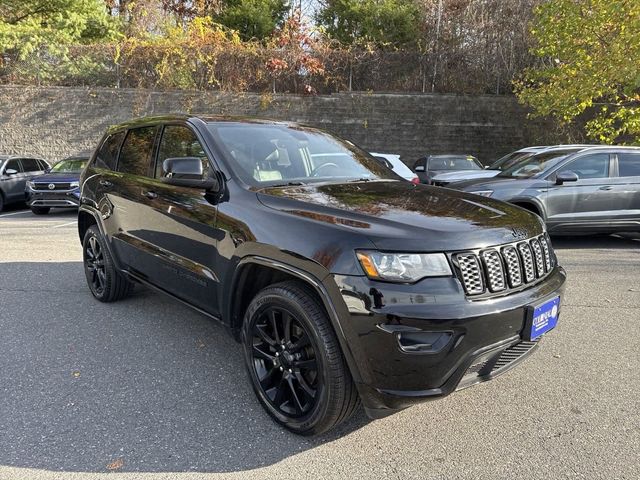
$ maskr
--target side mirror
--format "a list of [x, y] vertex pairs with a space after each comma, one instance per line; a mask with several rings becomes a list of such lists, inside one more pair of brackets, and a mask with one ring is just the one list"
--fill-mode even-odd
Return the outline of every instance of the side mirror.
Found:
[[197, 157], [174, 157], [165, 159], [163, 163], [163, 169], [166, 175], [161, 179], [163, 183], [171, 185], [195, 188], [212, 191], [217, 191], [219, 188], [219, 182], [215, 177], [203, 178], [203, 171], [202, 160]]
[[425, 171], [425, 167], [421, 165], [420, 166], [416, 166], [414, 169], [414, 171], [419, 172], [423, 172]]
[[18, 174], [19, 172], [17, 170], [13, 169], [6, 169], [5, 172], [5, 174], [9, 176]]
[[555, 185], [561, 185], [566, 182], [575, 182], [579, 180], [579, 178], [577, 174], [571, 171], [562, 171], [557, 174], [555, 183], [557, 184]]
[[48, 167], [44, 169], [45, 174], [46, 173], [50, 173], [51, 169], [51, 167]]

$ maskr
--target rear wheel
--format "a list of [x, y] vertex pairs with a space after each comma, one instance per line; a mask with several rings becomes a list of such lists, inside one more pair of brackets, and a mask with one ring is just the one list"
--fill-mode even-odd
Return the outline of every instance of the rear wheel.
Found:
[[0, 192], [0, 212], [2, 212], [4, 207], [4, 198], [2, 194], [2, 192]]
[[246, 365], [253, 388], [262, 406], [277, 422], [296, 433], [304, 435], [315, 435], [326, 431], [349, 418], [359, 405], [359, 398], [333, 329], [324, 310], [311, 293], [295, 282], [284, 282], [266, 288], [259, 292], [248, 307], [243, 323], [243, 338]]
[[44, 215], [49, 213], [50, 209], [50, 207], [42, 207], [32, 206], [31, 209], [32, 213], [36, 215]]
[[133, 283], [126, 278], [121, 272], [116, 269], [108, 249], [104, 238], [100, 233], [97, 226], [93, 225], [86, 231], [83, 242], [83, 258], [85, 274], [88, 285], [94, 297], [102, 302], [113, 302], [124, 298], [129, 295], [133, 288]]

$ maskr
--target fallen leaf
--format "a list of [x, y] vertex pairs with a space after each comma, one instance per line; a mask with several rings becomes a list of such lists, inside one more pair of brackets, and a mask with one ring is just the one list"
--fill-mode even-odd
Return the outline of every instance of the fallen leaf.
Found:
[[124, 462], [122, 458], [118, 458], [112, 462], [108, 463], [106, 467], [109, 470], [116, 470], [122, 468], [124, 464]]

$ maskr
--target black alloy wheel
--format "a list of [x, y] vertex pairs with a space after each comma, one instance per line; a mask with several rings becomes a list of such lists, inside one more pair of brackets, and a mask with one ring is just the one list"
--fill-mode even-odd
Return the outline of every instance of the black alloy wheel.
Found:
[[317, 396], [322, 380], [318, 373], [318, 367], [315, 350], [304, 327], [294, 314], [286, 309], [278, 306], [266, 306], [258, 315], [252, 329], [252, 353], [253, 367], [261, 388], [273, 407], [284, 415], [294, 418], [302, 417], [310, 412], [316, 404]]
[[88, 272], [88, 279], [92, 291], [99, 295], [103, 295], [105, 288], [107, 279], [106, 276], [103, 251], [98, 241], [96, 236], [91, 236], [86, 243], [84, 251], [85, 257], [85, 267]]
[[293, 281], [287, 281], [266, 287], [255, 296], [246, 310], [242, 331], [246, 365], [253, 388], [261, 404], [274, 420], [295, 433], [303, 435], [315, 435], [325, 432], [349, 418], [361, 403], [334, 330], [325, 310], [317, 296], [303, 284]]
[[119, 300], [127, 296], [133, 290], [133, 283], [127, 278], [116, 268], [106, 244], [105, 240], [96, 226], [94, 225], [89, 228], [85, 234], [83, 242], [83, 260], [86, 279], [91, 292], [96, 299], [103, 302], [111, 302]]

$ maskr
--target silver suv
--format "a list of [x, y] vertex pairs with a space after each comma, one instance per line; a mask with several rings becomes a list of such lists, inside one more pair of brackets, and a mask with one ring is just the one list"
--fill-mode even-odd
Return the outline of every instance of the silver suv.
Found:
[[538, 153], [524, 162], [520, 162], [490, 179], [480, 179], [450, 184], [449, 187], [512, 203], [539, 214], [545, 221], [551, 234], [585, 233], [613, 233], [623, 231], [640, 231], [640, 148], [634, 147], [599, 146], [576, 146], [567, 148], [560, 147]]

